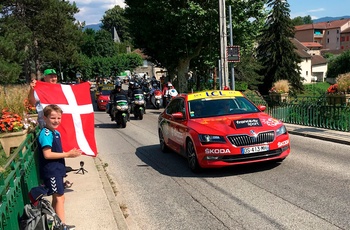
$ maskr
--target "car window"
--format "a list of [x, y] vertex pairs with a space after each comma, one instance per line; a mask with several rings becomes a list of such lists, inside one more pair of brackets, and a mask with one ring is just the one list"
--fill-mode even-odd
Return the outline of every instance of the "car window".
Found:
[[168, 106], [166, 110], [167, 115], [168, 114], [172, 114], [178, 112], [182, 112], [185, 118], [186, 113], [185, 110], [185, 104], [183, 99], [181, 98], [177, 98], [173, 100], [172, 100]]
[[244, 97], [237, 97], [233, 98], [229, 98], [213, 100], [204, 100], [206, 99], [190, 101], [188, 103], [190, 115], [191, 118], [198, 118], [216, 116], [236, 114], [240, 114], [249, 113], [259, 112], [256, 106]]
[[102, 90], [100, 93], [100, 95], [110, 95], [110, 90]]

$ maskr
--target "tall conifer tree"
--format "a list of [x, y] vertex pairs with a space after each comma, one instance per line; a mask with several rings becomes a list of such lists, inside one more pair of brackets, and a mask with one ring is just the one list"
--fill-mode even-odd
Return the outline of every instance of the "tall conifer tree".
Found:
[[300, 73], [301, 68], [297, 65], [301, 62], [301, 60], [297, 53], [294, 45], [291, 40], [294, 36], [294, 28], [290, 16], [289, 3], [285, 0], [268, 0], [268, 6], [271, 10], [266, 22], [265, 28], [264, 28], [260, 37], [257, 52], [258, 58], [263, 66], [262, 73], [264, 76], [264, 83], [260, 88], [261, 93], [267, 93], [274, 82], [284, 79], [289, 81], [294, 91], [303, 89]]

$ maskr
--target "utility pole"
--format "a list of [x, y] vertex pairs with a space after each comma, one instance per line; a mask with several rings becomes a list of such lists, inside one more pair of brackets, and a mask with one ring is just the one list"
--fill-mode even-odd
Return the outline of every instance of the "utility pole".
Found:
[[227, 51], [227, 32], [226, 17], [226, 13], [225, 0], [219, 0], [219, 12], [220, 16], [219, 20], [220, 26], [220, 64], [219, 69], [221, 69], [221, 74], [220, 79], [222, 79], [221, 81], [220, 88], [221, 90], [224, 86], [228, 86], [228, 72]]
[[[230, 36], [230, 44], [232, 48], [233, 45], [233, 37], [232, 20], [232, 15], [231, 4], [229, 7], [229, 20]], [[234, 63], [232, 63], [231, 66], [231, 90], [235, 90], [235, 85], [234, 68]]]

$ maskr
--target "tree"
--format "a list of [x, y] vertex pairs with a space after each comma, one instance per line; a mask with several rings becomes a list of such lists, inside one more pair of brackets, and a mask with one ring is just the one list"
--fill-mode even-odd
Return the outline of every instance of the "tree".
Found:
[[22, 0], [14, 4], [12, 0], [4, 0], [1, 15], [3, 16], [1, 21], [0, 28], [6, 27], [8, 21], [15, 21], [17, 26], [5, 31], [3, 36], [8, 36], [12, 34], [16, 35], [15, 41], [16, 47], [16, 51], [20, 53], [24, 51], [26, 58], [25, 63], [20, 63], [23, 67], [24, 72], [27, 76], [27, 81], [30, 73], [35, 72], [38, 76], [44, 65], [48, 65], [53, 68], [59, 69], [60, 64], [67, 66], [78, 61], [75, 59], [78, 57], [79, 45], [81, 38], [81, 28], [79, 23], [75, 21], [74, 15], [79, 11], [74, 2], [72, 5], [68, 1], [52, 0], [39, 1], [29, 0]]
[[299, 16], [292, 19], [292, 24], [295, 26], [307, 24], [312, 24], [313, 22], [313, 21], [310, 15], [303, 17]]
[[114, 28], [115, 28], [118, 34], [118, 35], [122, 42], [126, 42], [130, 41], [130, 35], [128, 30], [129, 22], [125, 16], [125, 10], [119, 6], [117, 4], [114, 8], [107, 10], [101, 21], [103, 23], [102, 24], [101, 28], [112, 33], [113, 33]]
[[[203, 1], [199, 0], [181, 1], [153, 0], [126, 0], [126, 16], [130, 22], [130, 30], [135, 46], [139, 48], [157, 64], [167, 68], [168, 72], [177, 76], [179, 92], [187, 92], [187, 73], [191, 69], [191, 63], [195, 58], [202, 59], [196, 63], [208, 64], [209, 69], [217, 64], [219, 45], [219, 15], [218, 10], [219, 6], [217, 1]], [[237, 15], [245, 15], [240, 12], [248, 12], [252, 19], [259, 17], [265, 1], [241, 1], [232, 0], [227, 2], [234, 4]], [[248, 41], [244, 39], [240, 36], [240, 32], [246, 36], [250, 31], [248, 33], [241, 29], [236, 35], [236, 40], [242, 42], [251, 42], [251, 37], [247, 36]], [[244, 17], [244, 21], [235, 21], [235, 26], [245, 23], [250, 20]], [[248, 8], [239, 7], [241, 2], [244, 2], [244, 7], [249, 4]], [[248, 45], [253, 46], [251, 43]]]
[[340, 55], [332, 59], [331, 60], [328, 65], [327, 78], [335, 78], [339, 76], [337, 75], [348, 73], [350, 72], [350, 50], [349, 50], [347, 51], [346, 51]]
[[264, 84], [260, 86], [261, 93], [267, 93], [274, 82], [284, 79], [289, 81], [294, 90], [303, 90], [303, 86], [301, 81], [300, 70], [301, 70], [299, 64], [301, 60], [297, 53], [294, 44], [290, 41], [294, 36], [294, 28], [289, 15], [289, 4], [283, 0], [268, 0], [268, 7], [272, 9], [266, 21], [266, 25], [261, 34], [257, 50], [258, 59], [262, 64], [263, 68], [261, 73], [264, 75]]

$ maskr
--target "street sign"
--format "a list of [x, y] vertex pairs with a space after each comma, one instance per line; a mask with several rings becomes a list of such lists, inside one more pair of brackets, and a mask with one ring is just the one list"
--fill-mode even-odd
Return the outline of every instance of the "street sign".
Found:
[[227, 46], [227, 58], [228, 62], [240, 62], [240, 46], [234, 45], [236, 46]]

